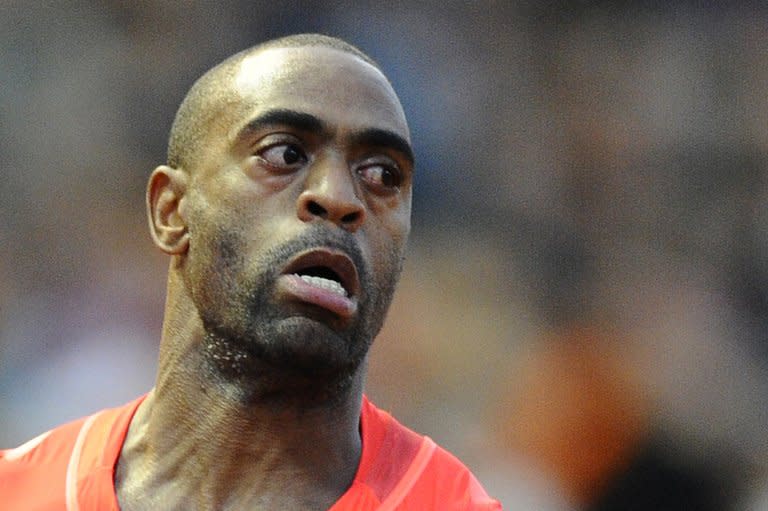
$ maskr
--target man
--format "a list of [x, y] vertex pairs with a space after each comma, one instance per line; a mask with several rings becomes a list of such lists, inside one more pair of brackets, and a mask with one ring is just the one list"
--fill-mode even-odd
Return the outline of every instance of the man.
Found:
[[409, 230], [413, 159], [405, 116], [393, 89], [378, 67], [357, 49], [335, 38], [302, 34], [269, 42], [228, 58], [197, 81], [184, 99], [171, 130], [167, 164], [156, 168], [148, 181], [147, 200], [150, 230], [156, 246], [171, 256], [157, 383], [152, 392], [132, 403], [62, 426], [0, 456], [0, 501], [4, 510], [237, 510], [500, 509], [461, 463], [430, 440], [404, 428], [362, 396], [368, 348], [381, 327], [400, 272]]

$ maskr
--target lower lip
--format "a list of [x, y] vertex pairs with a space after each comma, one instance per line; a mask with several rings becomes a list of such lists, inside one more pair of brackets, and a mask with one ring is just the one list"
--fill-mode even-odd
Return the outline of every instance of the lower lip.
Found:
[[356, 313], [357, 307], [357, 301], [349, 297], [342, 296], [331, 291], [311, 284], [303, 280], [297, 275], [291, 274], [278, 277], [277, 286], [280, 293], [288, 296], [293, 299], [323, 308], [345, 319], [351, 318]]

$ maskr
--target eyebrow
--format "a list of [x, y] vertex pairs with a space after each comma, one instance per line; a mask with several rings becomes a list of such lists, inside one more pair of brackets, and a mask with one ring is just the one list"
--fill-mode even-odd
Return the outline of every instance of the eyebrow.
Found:
[[325, 131], [325, 124], [318, 118], [310, 114], [287, 109], [273, 109], [265, 112], [247, 123], [239, 132], [237, 136], [237, 140], [242, 140], [251, 134], [267, 127], [277, 125], [290, 127], [298, 130], [319, 133]]
[[[249, 121], [237, 134], [236, 140], [243, 140], [252, 134], [271, 126], [286, 126], [301, 131], [321, 134], [329, 130], [323, 121], [311, 114], [288, 109], [271, 109]], [[352, 134], [351, 141], [353, 145], [361, 145], [388, 148], [401, 153], [413, 164], [415, 159], [412, 147], [405, 138], [389, 130], [377, 128], [367, 128]]]
[[413, 164], [415, 159], [413, 149], [406, 139], [399, 135], [391, 131], [377, 128], [369, 128], [356, 133], [352, 137], [352, 143], [358, 145], [389, 148], [401, 153], [408, 159], [409, 163]]

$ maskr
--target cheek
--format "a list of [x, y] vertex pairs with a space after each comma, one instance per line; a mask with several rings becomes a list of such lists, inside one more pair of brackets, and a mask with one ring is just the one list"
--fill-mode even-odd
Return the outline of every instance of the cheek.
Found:
[[403, 207], [397, 210], [392, 216], [390, 220], [387, 224], [387, 229], [391, 238], [392, 247], [398, 248], [400, 253], [404, 253], [409, 237], [411, 224], [410, 219], [410, 208]]
[[199, 280], [198, 286], [203, 288], [207, 286], [206, 281], [210, 282], [211, 291], [215, 292], [215, 288], [226, 284], [227, 279], [242, 266], [242, 262], [245, 237], [235, 213], [230, 209], [218, 207], [209, 200], [197, 195], [189, 204], [188, 222], [190, 243], [187, 261], [188, 269], [192, 276]]
[[234, 275], [242, 264], [242, 240], [236, 231], [221, 229], [212, 223], [197, 223], [196, 229], [190, 234], [190, 248], [188, 254], [188, 272], [196, 291], [200, 295], [213, 299], [217, 299], [231, 283]]
[[375, 224], [377, 230], [383, 232], [382, 236], [390, 239], [391, 243], [404, 246], [406, 244], [410, 231], [411, 207], [411, 193], [408, 191], [402, 194], [389, 197], [376, 197], [368, 200], [368, 215], [369, 221]]
[[387, 222], [379, 222], [376, 236], [371, 239], [373, 269], [378, 279], [390, 280], [397, 277], [400, 271], [404, 257], [410, 229], [410, 219], [408, 215], [390, 216]]

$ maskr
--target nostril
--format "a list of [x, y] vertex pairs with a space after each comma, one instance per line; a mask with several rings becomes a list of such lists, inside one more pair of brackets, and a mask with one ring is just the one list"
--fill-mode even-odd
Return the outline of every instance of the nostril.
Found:
[[327, 213], [325, 209], [315, 201], [310, 201], [307, 205], [307, 209], [312, 215], [321, 217], [325, 217]]
[[341, 222], [345, 224], [351, 224], [357, 222], [360, 216], [360, 212], [353, 212], [345, 215], [341, 218]]
[[303, 222], [329, 221], [346, 230], [353, 231], [357, 230], [364, 221], [366, 214], [363, 205], [356, 200], [347, 201], [342, 197], [305, 191], [300, 196], [297, 206], [298, 218]]

